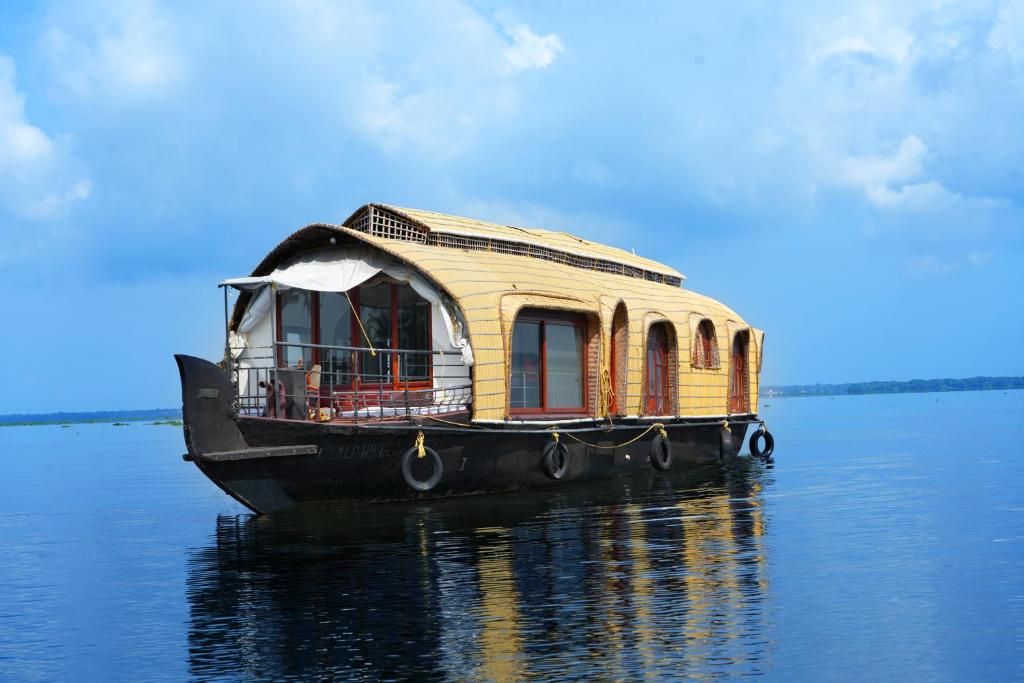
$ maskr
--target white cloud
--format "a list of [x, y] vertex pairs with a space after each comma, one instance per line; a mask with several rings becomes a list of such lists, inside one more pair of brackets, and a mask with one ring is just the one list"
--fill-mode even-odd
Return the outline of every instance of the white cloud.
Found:
[[61, 212], [74, 201], [87, 199], [91, 193], [92, 187], [91, 181], [87, 179], [81, 179], [65, 192], [61, 193], [48, 192], [40, 196], [26, 198], [22, 211], [25, 216], [34, 219], [43, 219], [51, 217]]
[[[243, 11], [216, 3], [172, 3], [161, 0], [115, 0], [107, 4], [82, 0], [52, 0], [36, 45], [49, 68], [49, 91], [60, 104], [85, 109], [102, 109], [110, 127], [126, 123], [126, 131], [138, 135], [140, 122], [187, 139], [228, 123], [222, 117], [254, 114], [253, 118], [289, 117], [301, 108], [299, 126], [321, 130], [325, 144], [348, 151], [363, 141], [391, 156], [406, 155], [411, 164], [443, 163], [471, 152], [488, 135], [516, 123], [520, 115], [522, 78], [527, 71], [547, 68], [566, 47], [556, 33], [535, 32], [528, 24], [505, 22], [486, 15], [467, 0], [413, 0], [393, 8], [364, 0], [294, 0], [284, 3], [250, 3]], [[66, 200], [67, 192], [54, 192], [34, 204], [39, 212]], [[283, 128], [273, 134], [293, 135]]]
[[553, 33], [538, 37], [526, 24], [518, 24], [506, 33], [512, 38], [512, 44], [505, 49], [504, 55], [509, 67], [513, 71], [522, 71], [532, 69], [543, 69], [550, 65], [565, 48], [559, 36]]
[[840, 183], [861, 189], [874, 206], [884, 209], [942, 209], [954, 204], [970, 204], [976, 208], [995, 208], [1004, 204], [998, 200], [981, 197], [968, 197], [951, 191], [935, 180], [924, 180], [920, 179], [930, 155], [927, 145], [916, 135], [909, 135], [904, 138], [891, 156], [849, 157], [843, 160], [840, 169]]
[[445, 91], [432, 89], [407, 89], [397, 82], [374, 79], [369, 79], [356, 87], [357, 99], [361, 104], [355, 114], [358, 127], [388, 153], [397, 153], [411, 147], [445, 158], [455, 156], [464, 151], [476, 137], [481, 123], [481, 112], [467, 102], [465, 108], [453, 107]]
[[[431, 159], [452, 159], [473, 148], [483, 133], [514, 120], [520, 112], [519, 75], [525, 70], [546, 68], [564, 48], [557, 34], [539, 36], [523, 23], [510, 30], [511, 45], [497, 24], [485, 18], [466, 2], [412, 3], [399, 15], [372, 17], [362, 10], [350, 12], [357, 16], [366, 49], [355, 53], [331, 38], [318, 46], [320, 60], [325, 55], [337, 55], [337, 61], [319, 76], [338, 96], [336, 105], [355, 128], [389, 154], [411, 151], [428, 154]], [[320, 22], [318, 11], [304, 16], [299, 23]]]
[[608, 167], [604, 164], [595, 160], [584, 160], [574, 164], [571, 169], [571, 174], [573, 178], [582, 183], [587, 185], [604, 186], [610, 182], [612, 175]]
[[250, 3], [242, 13], [217, 3], [180, 5], [153, 0], [92, 3], [85, 0], [58, 0], [47, 15], [39, 44], [52, 72], [53, 91], [60, 97], [114, 110], [125, 105], [172, 103], [181, 114], [174, 125], [186, 126], [196, 119], [233, 108], [235, 103], [224, 100], [230, 90], [250, 101], [264, 99], [270, 110], [295, 100], [339, 128], [336, 139], [353, 132], [389, 154], [414, 152], [444, 161], [471, 150], [486, 131], [515, 119], [520, 110], [519, 79], [524, 71], [547, 68], [565, 48], [557, 34], [539, 35], [522, 22], [506, 30], [503, 22], [490, 19], [465, 0], [413, 0], [393, 9], [365, 0], [295, 0], [285, 3]]
[[843, 166], [843, 178], [848, 183], [864, 187], [870, 197], [874, 189], [887, 187], [892, 184], [902, 182], [920, 175], [928, 149], [922, 140], [913, 134], [903, 139], [895, 153], [888, 157], [851, 157], [846, 159]]
[[981, 268], [993, 258], [991, 252], [972, 252], [961, 256], [945, 258], [933, 253], [920, 254], [910, 258], [904, 263], [904, 273], [908, 276], [917, 278], [922, 277], [937, 277], [946, 276], [966, 268]]
[[934, 254], [923, 254], [911, 258], [906, 261], [904, 268], [905, 274], [911, 277], [943, 276], [952, 273], [957, 267], [954, 263], [943, 259]]
[[87, 178], [75, 177], [74, 169], [79, 163], [71, 157], [66, 140], [54, 139], [28, 121], [25, 112], [25, 96], [16, 89], [16, 66], [10, 58], [0, 55], [0, 205], [13, 214], [27, 219], [38, 220], [51, 218], [63, 212], [73, 202], [87, 198], [91, 190], [91, 181]]
[[965, 257], [966, 263], [971, 266], [980, 267], [991, 261], [992, 255], [990, 252], [973, 252], [967, 254]]
[[808, 44], [810, 66], [814, 71], [813, 77], [839, 81], [848, 87], [872, 88], [885, 87], [898, 87], [909, 78], [915, 35], [903, 22], [905, 13], [866, 4], [813, 22], [805, 38]]
[[[720, 45], [745, 44], [743, 58], [694, 37], [680, 44], [681, 54], [693, 53], [693, 67], [682, 56], [668, 69], [653, 68], [651, 75], [625, 87], [646, 127], [641, 137], [651, 158], [669, 157], [672, 168], [660, 170], [662, 177], [677, 178], [675, 186], [715, 205], [759, 211], [794, 211], [811, 217], [828, 208], [834, 187], [856, 188], [868, 208], [895, 216], [897, 211], [957, 208], [943, 224], [960, 226], [992, 224], [991, 209], [1016, 210], [1013, 203], [1021, 192], [1012, 179], [1024, 146], [1016, 122], [1024, 118], [1024, 99], [1015, 96], [1004, 52], [994, 56], [989, 43], [1024, 53], [1024, 19], [1015, 18], [1019, 0], [1004, 5], [991, 38], [986, 42], [998, 9], [978, 4], [909, 0], [905, 3], [841, 3], [754, 13], [760, 21], [725, 13], [701, 17], [702, 30], [732, 37]], [[657, 97], [644, 97], [643, 88], [653, 80], [664, 84]]]
[[156, 2], [149, 0], [134, 2], [122, 1], [97, 5], [90, 3], [71, 3], [57, 6], [48, 16], [40, 41], [60, 93], [107, 105], [143, 101], [168, 95], [183, 80], [185, 59], [179, 52], [180, 41], [175, 24]]
[[816, 67], [839, 72], [843, 70], [863, 73], [874, 72], [879, 75], [899, 73], [907, 64], [909, 52], [913, 39], [910, 34], [900, 31], [890, 31], [879, 35], [875, 35], [870, 39], [864, 36], [854, 35], [841, 36], [816, 47], [812, 54], [812, 61]]
[[[527, 201], [514, 201], [499, 197], [482, 198], [465, 196], [449, 183], [440, 194], [441, 210], [458, 215], [470, 216], [499, 224], [527, 228], [537, 228], [565, 232], [575, 236], [617, 246], [628, 249], [635, 245], [623, 241], [636, 238], [635, 229], [602, 213], [564, 211], [544, 205]], [[643, 254], [651, 258], [659, 258], [655, 255]]]
[[1002, 5], [988, 37], [988, 43], [992, 49], [1005, 54], [1013, 61], [1019, 65], [1024, 66], [1024, 0], [1010, 0]]

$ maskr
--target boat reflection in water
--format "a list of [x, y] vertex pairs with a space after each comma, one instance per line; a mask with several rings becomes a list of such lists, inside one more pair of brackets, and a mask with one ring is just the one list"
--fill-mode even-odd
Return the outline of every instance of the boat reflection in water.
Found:
[[768, 562], [762, 542], [766, 521], [760, 491], [770, 475], [756, 462], [741, 459], [723, 471], [715, 468], [676, 475], [625, 478], [598, 485], [567, 488], [553, 494], [523, 494], [433, 502], [428, 505], [397, 504], [340, 508], [299, 508], [263, 518], [220, 516], [214, 543], [191, 554], [188, 572], [190, 667], [195, 677], [399, 677], [510, 680], [526, 678], [636, 678], [645, 674], [677, 675], [755, 674], [769, 669], [771, 646], [768, 630]]

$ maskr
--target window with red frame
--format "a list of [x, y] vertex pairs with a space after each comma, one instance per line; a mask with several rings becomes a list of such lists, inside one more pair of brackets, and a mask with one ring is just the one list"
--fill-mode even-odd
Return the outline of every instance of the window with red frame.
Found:
[[645, 386], [645, 415], [666, 415], [671, 414], [668, 336], [663, 324], [654, 324], [648, 332]]
[[518, 316], [514, 325], [512, 337], [510, 387], [510, 409], [517, 413], [586, 413], [585, 381], [585, 346], [584, 341], [585, 319], [581, 316], [534, 310], [526, 310]]
[[[353, 289], [348, 294], [291, 289], [279, 291], [277, 302], [277, 339], [286, 344], [277, 350], [278, 367], [308, 367], [320, 363], [326, 382], [335, 385], [350, 385], [357, 378], [361, 384], [380, 384], [396, 387], [429, 383], [431, 361], [430, 304], [408, 286], [378, 278]], [[378, 353], [300, 347], [304, 344], [366, 348], [367, 344], [350, 303], [349, 299], [358, 311], [367, 335]], [[388, 353], [389, 350], [411, 350], [424, 352], [406, 354]]]
[[736, 333], [733, 339], [730, 367], [729, 402], [729, 413], [744, 413], [749, 411], [749, 380], [747, 372], [748, 354], [748, 343], [749, 335], [745, 330]]
[[716, 334], [713, 323], [708, 319], [704, 319], [699, 323], [693, 343], [691, 365], [696, 368], [706, 368], [711, 369], [720, 367]]

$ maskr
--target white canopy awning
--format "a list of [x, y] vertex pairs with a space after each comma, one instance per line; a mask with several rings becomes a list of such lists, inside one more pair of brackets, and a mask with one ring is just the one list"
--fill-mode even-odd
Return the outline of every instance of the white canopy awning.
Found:
[[365, 248], [320, 250], [308, 253], [263, 277], [243, 277], [224, 280], [219, 284], [241, 290], [256, 290], [268, 284], [275, 284], [281, 289], [294, 288], [325, 292], [344, 292], [364, 282], [383, 270], [389, 270], [395, 265], [393, 261]]
[[305, 253], [266, 276], [233, 278], [222, 281], [220, 285], [248, 291], [260, 290], [249, 305], [238, 327], [238, 333], [245, 335], [268, 314], [271, 303], [270, 289], [265, 285], [274, 284], [280, 289], [292, 288], [323, 292], [344, 292], [356, 287], [381, 272], [401, 282], [406, 282], [422, 297], [428, 301], [440, 312], [450, 346], [461, 351], [466, 365], [473, 364], [472, 352], [461, 328], [454, 325], [451, 314], [441, 300], [437, 291], [418, 273], [393, 259], [371, 249], [360, 247], [347, 249], [333, 248]]
[[218, 283], [218, 286], [227, 286], [235, 289], [251, 291], [256, 290], [263, 286], [272, 282], [270, 276], [264, 276], [260, 277], [243, 277], [227, 279]]

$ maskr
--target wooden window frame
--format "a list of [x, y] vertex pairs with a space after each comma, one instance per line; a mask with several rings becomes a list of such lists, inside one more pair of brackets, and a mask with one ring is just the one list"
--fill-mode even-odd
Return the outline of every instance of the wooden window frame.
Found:
[[[407, 380], [399, 380], [397, 371], [399, 354], [392, 352], [392, 378], [390, 382], [365, 382], [361, 381], [359, 372], [353, 372], [353, 381], [343, 384], [323, 385], [322, 389], [341, 391], [365, 387], [369, 390], [383, 388], [393, 391], [403, 391], [407, 389], [427, 389], [433, 386], [433, 362], [428, 363], [426, 378], [413, 381]], [[350, 341], [352, 347], [365, 348], [362, 332], [356, 313], [361, 307], [359, 285], [349, 290], [351, 325], [352, 337]], [[320, 292], [312, 290], [301, 290], [310, 293], [311, 323], [310, 344], [320, 344]], [[391, 336], [394, 345], [398, 340], [398, 289], [402, 284], [390, 283]], [[280, 341], [282, 334], [281, 297], [282, 291], [277, 291], [275, 299], [275, 339]], [[427, 308], [426, 325], [426, 336], [428, 348], [422, 350], [429, 354], [433, 353], [432, 326], [433, 311], [432, 306]], [[275, 346], [275, 364], [277, 368], [284, 368], [283, 348]], [[312, 348], [310, 366], [320, 363], [321, 357], [320, 349]], [[387, 353], [389, 349], [378, 349], [378, 353]]]
[[[282, 341], [283, 332], [282, 309], [282, 290], [275, 290], [275, 312], [274, 347], [273, 351], [275, 368], [294, 370], [298, 368], [288, 366], [284, 357], [284, 348], [276, 343]], [[306, 292], [310, 295], [310, 343], [315, 344], [319, 334], [318, 324], [319, 320], [319, 301], [318, 292], [310, 290], [299, 290]], [[311, 366], [319, 362], [318, 349], [311, 349]], [[304, 372], [309, 368], [303, 367]]]
[[[515, 318], [509, 340], [509, 351], [511, 355], [511, 342], [515, 327], [520, 321], [538, 323], [540, 327], [540, 354], [539, 371], [541, 408], [509, 408], [510, 415], [522, 416], [553, 415], [572, 417], [586, 417], [589, 413], [589, 405], [587, 349], [588, 336], [587, 319], [585, 315], [559, 311], [550, 311], [542, 309], [524, 309]], [[547, 363], [546, 326], [549, 321], [557, 324], [571, 326], [579, 332], [580, 348], [580, 382], [582, 406], [560, 408], [547, 408]], [[510, 395], [511, 386], [508, 389]]]
[[[721, 369], [721, 361], [717, 357], [717, 331], [713, 322], [708, 318], [702, 318], [697, 325], [696, 332], [693, 338], [690, 361], [693, 368], [700, 369]], [[702, 331], [706, 324], [712, 333], [708, 335]]]
[[[751, 397], [749, 376], [751, 369], [751, 335], [749, 330], [738, 330], [733, 335], [730, 346], [728, 395], [727, 400], [728, 405], [727, 414], [746, 414], [751, 412]], [[742, 340], [743, 350], [742, 376], [737, 379], [735, 358], [738, 354], [736, 352], [738, 346], [737, 340]], [[738, 396], [739, 410], [733, 411], [733, 396]]]
[[[671, 375], [673, 369], [670, 345], [673, 336], [665, 323], [658, 322], [652, 324], [648, 329], [645, 346], [643, 406], [645, 415], [673, 415], [673, 403]], [[662, 385], [660, 388], [662, 393], [658, 396], [651, 394], [651, 386], [650, 382], [651, 372], [651, 334], [657, 329], [663, 339]], [[650, 406], [652, 398], [662, 401], [662, 409], [658, 411], [653, 411]]]

